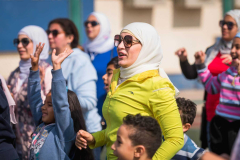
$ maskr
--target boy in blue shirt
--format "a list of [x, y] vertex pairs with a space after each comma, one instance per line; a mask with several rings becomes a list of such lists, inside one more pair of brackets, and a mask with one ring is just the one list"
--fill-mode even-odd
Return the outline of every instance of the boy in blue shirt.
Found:
[[176, 99], [177, 104], [180, 114], [182, 122], [183, 129], [184, 135], [184, 145], [182, 149], [178, 151], [174, 157], [173, 156], [172, 160], [196, 160], [203, 154], [204, 150], [205, 149], [200, 148], [185, 134], [191, 127], [193, 123], [196, 116], [196, 104], [189, 100], [184, 99], [186, 98], [180, 98], [180, 97]]

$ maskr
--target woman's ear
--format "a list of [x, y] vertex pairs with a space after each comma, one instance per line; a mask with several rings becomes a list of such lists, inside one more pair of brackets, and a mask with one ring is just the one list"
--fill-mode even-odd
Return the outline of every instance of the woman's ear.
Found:
[[140, 158], [145, 152], [146, 151], [144, 146], [142, 145], [138, 145], [140, 146], [136, 146], [134, 152], [134, 157], [136, 158]]
[[71, 44], [74, 39], [74, 35], [72, 34], [70, 35], [68, 35], [67, 38], [67, 43], [70, 44]]

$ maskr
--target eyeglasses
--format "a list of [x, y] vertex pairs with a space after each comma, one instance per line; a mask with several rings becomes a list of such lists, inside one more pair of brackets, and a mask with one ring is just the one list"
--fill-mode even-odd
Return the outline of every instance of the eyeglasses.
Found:
[[100, 24], [96, 21], [85, 21], [84, 24], [85, 27], [87, 27], [89, 23], [90, 23], [92, 27], [94, 27]]
[[24, 47], [25, 47], [32, 41], [28, 38], [23, 38], [20, 40], [17, 38], [13, 40], [14, 47], [15, 45], [17, 47], [20, 42], [21, 42]]
[[115, 35], [114, 40], [114, 44], [117, 48], [119, 44], [123, 41], [125, 48], [130, 48], [134, 43], [134, 41], [136, 45], [136, 43], [140, 43], [140, 41], [138, 40], [133, 40], [133, 37], [129, 35], [127, 35], [123, 38], [119, 35]]
[[57, 37], [58, 34], [63, 33], [58, 31], [59, 30], [46, 30], [47, 35], [50, 35], [48, 34], [52, 33], [53, 37]]
[[230, 30], [232, 29], [234, 25], [237, 25], [232, 22], [229, 22], [222, 20], [219, 22], [219, 26], [222, 27], [226, 24], [229, 31]]

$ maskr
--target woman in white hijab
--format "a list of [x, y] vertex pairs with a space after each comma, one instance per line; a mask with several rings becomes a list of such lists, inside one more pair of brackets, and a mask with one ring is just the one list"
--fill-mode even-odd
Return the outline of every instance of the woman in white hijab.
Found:
[[[129, 114], [139, 114], [146, 116], [150, 116], [156, 119], [159, 123], [165, 140], [157, 151], [153, 157], [147, 157], [154, 160], [166, 159], [170, 159], [183, 147], [183, 132], [182, 125], [177, 105], [175, 100], [176, 90], [172, 83], [168, 79], [163, 69], [160, 69], [160, 64], [162, 57], [160, 38], [154, 27], [146, 23], [135, 22], [128, 25], [122, 30], [120, 35], [115, 35], [115, 45], [117, 47], [120, 69], [115, 70], [112, 80], [111, 87], [103, 106], [103, 115], [107, 123], [107, 127], [105, 130], [91, 134], [82, 130], [78, 134], [76, 140], [76, 144], [78, 148], [85, 148], [87, 143], [91, 149], [93, 148], [106, 145], [107, 149], [107, 160], [124, 159], [134, 159], [133, 157], [138, 156], [133, 152], [138, 152], [138, 150], [132, 152], [129, 150], [125, 149], [124, 153], [120, 153], [122, 143], [111, 148], [111, 147], [116, 140], [118, 128], [122, 125], [122, 121], [125, 116]], [[139, 141], [143, 141], [145, 137], [138, 137]]]
[[102, 78], [102, 77], [106, 72], [106, 68], [108, 63], [113, 57], [117, 56], [117, 51], [115, 46], [114, 48], [114, 42], [112, 38], [110, 37], [111, 31], [110, 24], [107, 17], [104, 14], [96, 12], [92, 12], [89, 16], [87, 20], [84, 24], [85, 25], [86, 33], [88, 38], [87, 42], [83, 45], [85, 52], [89, 54], [92, 62], [97, 72], [98, 77], [97, 86], [97, 94], [98, 102], [97, 104], [98, 112], [102, 117], [102, 106], [106, 96], [106, 92], [104, 89], [104, 84]]
[[51, 78], [52, 80], [51, 71], [52, 67], [45, 61], [48, 57], [49, 46], [48, 39], [46, 32], [40, 27], [32, 25], [24, 27], [20, 30], [18, 34], [18, 38], [14, 39], [14, 44], [17, 48], [20, 58], [19, 66], [12, 72], [8, 79], [8, 83], [10, 91], [13, 95], [16, 105], [15, 111], [16, 117], [18, 123], [12, 126], [14, 130], [16, 137], [16, 148], [20, 158], [24, 159], [28, 159], [28, 154], [29, 140], [31, 135], [35, 128], [35, 127], [31, 112], [28, 102], [27, 93], [27, 88], [28, 76], [30, 71], [31, 63], [30, 55], [34, 53], [36, 45], [40, 42], [45, 43], [44, 48], [40, 57], [39, 67], [41, 72], [41, 91], [43, 101], [46, 95], [51, 88]]

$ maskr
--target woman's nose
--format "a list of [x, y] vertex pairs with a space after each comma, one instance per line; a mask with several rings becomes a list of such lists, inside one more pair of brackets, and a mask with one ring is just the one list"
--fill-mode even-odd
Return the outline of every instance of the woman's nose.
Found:
[[102, 76], [102, 79], [105, 80], [106, 78], [106, 74]]

